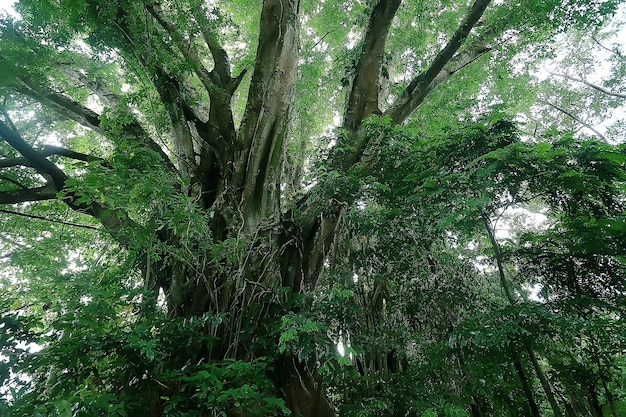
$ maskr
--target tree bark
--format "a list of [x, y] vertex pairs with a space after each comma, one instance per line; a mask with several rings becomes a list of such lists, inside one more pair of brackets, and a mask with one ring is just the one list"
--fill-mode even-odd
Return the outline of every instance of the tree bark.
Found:
[[515, 351], [513, 358], [513, 364], [516, 371], [520, 380], [521, 385], [529, 406], [532, 417], [541, 417], [541, 415], [533, 394], [532, 390], [521, 362], [518, 354]]
[[[533, 348], [525, 335], [521, 335], [521, 339], [522, 345], [530, 358], [533, 368], [542, 386], [547, 399], [556, 417], [563, 417], [562, 412], [556, 400], [551, 386], [548, 379], [540, 365]], [[492, 228], [487, 217], [483, 217], [484, 224], [493, 250], [501, 285], [509, 302], [512, 306], [517, 303], [510, 288], [504, 273], [503, 259], [501, 251]]]

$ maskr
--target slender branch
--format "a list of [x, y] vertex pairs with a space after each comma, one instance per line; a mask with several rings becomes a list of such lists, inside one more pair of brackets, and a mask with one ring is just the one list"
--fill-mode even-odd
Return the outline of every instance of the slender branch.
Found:
[[601, 47], [603, 49], [615, 55], [621, 59], [622, 60], [626, 60], [626, 57], [620, 52], [618, 48], [612, 49], [609, 48], [604, 45], [593, 35], [591, 37], [597, 45]]
[[565, 74], [554, 73], [552, 74], [561, 77], [566, 78], [573, 81], [583, 83], [589, 87], [607, 95], [616, 97], [626, 99], [626, 94], [622, 93], [615, 92], [608, 90], [605, 88], [596, 84], [594, 84], [583, 79], [576, 78]]
[[[484, 13], [491, 0], [476, 0], [445, 47], [439, 52], [427, 70], [415, 77], [392, 106], [387, 110], [386, 115], [390, 116], [394, 124], [399, 124], [404, 122], [424, 100], [430, 91], [434, 88], [433, 83], [438, 85], [452, 73], [442, 73], [448, 63], [450, 63], [459, 49], [470, 33], [472, 29], [478, 22]], [[474, 58], [477, 54], [481, 54], [488, 50], [482, 41], [474, 44], [474, 48], [470, 48], [464, 52], [469, 53], [473, 52]]]
[[498, 271], [501, 286], [510, 305], [514, 306], [518, 302], [515, 298], [512, 293], [507, 280], [504, 273], [503, 257], [501, 251], [500, 246], [495, 237], [494, 229], [490, 223], [488, 217], [484, 216], [482, 219], [489, 238], [491, 244], [493, 249]]
[[331, 31], [328, 31], [315, 43], [311, 49], [313, 50], [314, 49], [330, 34], [334, 32], [334, 30], [329, 30]]
[[221, 87], [229, 96], [233, 95], [247, 71], [245, 69], [236, 77], [232, 79], [232, 72], [228, 53], [219, 41], [218, 37], [214, 31], [210, 30], [213, 25], [207, 18], [207, 11], [204, 6], [205, 2], [200, 1], [194, 5], [194, 14], [196, 19], [199, 24], [199, 29], [206, 44], [209, 49], [213, 59], [214, 67], [210, 74], [213, 83]]
[[186, 39], [185, 35], [165, 16], [151, 4], [146, 5], [148, 11], [160, 25], [172, 38], [175, 42], [179, 51], [192, 67], [194, 71], [208, 92], [215, 88], [216, 86], [210, 76], [209, 71], [205, 68], [200, 59], [197, 51], [192, 39]]
[[6, 96], [5, 98], [2, 105], [1, 110], [4, 117], [5, 121], [10, 128], [16, 133], [18, 132], [17, 128], [14, 124], [6, 110], [6, 106], [7, 98]]
[[[555, 416], [559, 417], [563, 417], [563, 415], [553, 393], [553, 391], [548, 379], [540, 365], [534, 350], [527, 336], [521, 334], [521, 341], [523, 346], [528, 354], [534, 369], [547, 397]], [[485, 214], [482, 219], [490, 241], [493, 250], [501, 285], [505, 293], [507, 299], [511, 306], [516, 305], [517, 301], [512, 293], [504, 272], [504, 260], [501, 248], [494, 234], [494, 228], [490, 223], [489, 219]]]
[[232, 85], [232, 90], [231, 88], [232, 93], [230, 94], [234, 93], [239, 86], [243, 79], [247, 74], [248, 70], [247, 69], [243, 69], [233, 80]]
[[100, 230], [100, 228], [98, 227], [87, 225], [70, 222], [47, 218], [45, 217], [18, 212], [4, 209], [0, 209], [0, 212], [3, 213], [34, 219], [45, 221], [53, 223], [65, 225], [82, 228], [94, 230]]
[[539, 101], [543, 103], [564, 114], [569, 117], [573, 120], [591, 131], [601, 139], [606, 142], [607, 140], [605, 136], [603, 135], [592, 126], [582, 120], [573, 114], [562, 108], [552, 103], [545, 100], [539, 99]]

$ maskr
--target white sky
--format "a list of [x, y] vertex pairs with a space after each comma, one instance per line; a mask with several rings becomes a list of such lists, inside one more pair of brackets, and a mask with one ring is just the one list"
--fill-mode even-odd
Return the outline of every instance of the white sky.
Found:
[[0, 10], [5, 10], [10, 12], [14, 11], [12, 9], [12, 7], [15, 2], [15, 0], [0, 0]]

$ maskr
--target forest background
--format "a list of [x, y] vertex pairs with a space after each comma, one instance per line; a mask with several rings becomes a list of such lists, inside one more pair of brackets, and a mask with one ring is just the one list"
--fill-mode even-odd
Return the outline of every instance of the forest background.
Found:
[[0, 22], [0, 415], [15, 416], [423, 416], [626, 416], [625, 297], [626, 262], [625, 13], [622, 0], [578, 0], [363, 0], [359, 1], [245, 0], [22, 0]]

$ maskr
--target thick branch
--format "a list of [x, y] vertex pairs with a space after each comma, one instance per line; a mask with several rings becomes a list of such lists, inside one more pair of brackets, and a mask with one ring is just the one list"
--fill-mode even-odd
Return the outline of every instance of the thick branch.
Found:
[[[60, 147], [48, 145], [45, 145], [43, 149], [36, 151], [41, 155], [45, 157], [56, 155], [87, 162], [99, 161], [103, 161], [102, 159], [85, 154], [73, 151]], [[5, 168], [19, 166], [28, 166], [33, 167], [29, 160], [23, 157], [18, 158], [10, 158], [0, 159], [0, 168]]]
[[378, 98], [381, 68], [383, 62], [384, 50], [391, 23], [402, 0], [380, 0], [373, 9], [369, 19], [359, 60], [355, 70], [355, 75], [346, 105], [343, 126], [351, 131], [356, 131], [361, 121], [379, 109]]
[[27, 79], [22, 79], [25, 86], [17, 91], [39, 102], [59, 114], [101, 134], [104, 134], [100, 127], [100, 116], [95, 112], [77, 102], [72, 100], [66, 96], [49, 89], [44, 90], [43, 88], [36, 87], [32, 81]]
[[[100, 115], [79, 103], [60, 93], [44, 87], [37, 86], [29, 80], [23, 79], [25, 86], [17, 91], [28, 96], [54, 111], [64, 117], [68, 118], [107, 137], [107, 133], [101, 127]], [[173, 171], [175, 170], [168, 157], [160, 146], [150, 138], [141, 125], [135, 119], [133, 121], [124, 125], [123, 130], [126, 136], [134, 141], [159, 154], [165, 164]]]
[[[57, 198], [58, 193], [64, 190], [67, 177], [63, 171], [24, 141], [18, 133], [8, 127], [5, 123], [0, 121], [0, 135], [5, 141], [22, 155], [35, 170], [46, 178], [50, 178], [52, 180], [44, 186], [31, 189], [21, 189], [14, 191], [8, 191], [0, 192], [0, 204], [12, 204], [33, 201], [51, 200]], [[75, 203], [75, 193], [67, 193], [62, 200], [71, 208], [99, 219], [108, 231], [122, 243], [128, 243], [126, 238], [118, 235], [123, 223], [131, 222], [125, 216], [121, 217], [112, 210], [107, 210], [96, 202], [88, 203]], [[75, 156], [80, 156], [81, 154], [69, 152]]]
[[[85, 203], [78, 204], [74, 203], [75, 195], [71, 194], [66, 196], [62, 199], [68, 206], [74, 210], [91, 216], [99, 220], [102, 225], [106, 228], [108, 232], [122, 244], [127, 245], [131, 243], [129, 237], [119, 233], [123, 225], [130, 226], [134, 223], [124, 215], [121, 216], [112, 210], [107, 210], [99, 204], [94, 202], [89, 204]], [[30, 189], [21, 189], [13, 191], [6, 191], [0, 192], [0, 204], [13, 204], [57, 199], [59, 191], [54, 184], [48, 184], [44, 186]]]
[[[237, 77], [233, 78], [229, 58], [227, 52], [220, 43], [218, 37], [214, 32], [210, 30], [212, 24], [207, 18], [206, 11], [203, 6], [197, 6], [196, 18], [200, 24], [200, 30], [203, 38], [212, 55], [214, 66], [213, 70], [209, 74], [214, 84], [221, 88], [209, 91], [211, 104], [207, 135], [212, 137], [219, 136], [223, 138], [221, 145], [222, 148], [226, 145], [228, 153], [232, 152], [236, 134], [231, 107], [231, 99], [247, 72], [244, 68]], [[224, 149], [219, 149], [217, 154], [225, 154]]]
[[235, 79], [230, 76], [230, 67], [226, 52], [219, 43], [215, 35], [206, 29], [202, 30], [203, 36], [208, 45], [214, 60], [215, 66], [214, 70], [210, 72], [206, 69], [201, 60], [192, 39], [188, 39], [167, 17], [153, 6], [149, 5], [148, 10], [151, 14], [176, 43], [178, 49], [190, 65], [210, 96], [211, 103], [209, 125], [215, 128], [226, 141], [226, 145], [231, 147], [234, 140], [235, 131], [230, 102], [232, 95], [241, 81], [245, 72]]
[[[485, 53], [491, 50], [486, 44], [485, 40], [481, 38], [468, 45], [464, 50], [455, 55], [426, 88], [422, 89], [413, 98], [410, 104], [416, 108], [421, 104], [430, 92], [454, 74], [473, 62]], [[361, 158], [367, 150], [375, 148], [379, 143], [379, 141], [372, 143], [371, 138], [357, 134], [351, 138], [351, 151], [341, 156], [341, 166], [346, 167], [351, 166]], [[361, 161], [361, 167], [365, 169], [369, 168], [375, 162], [376, 158], [371, 155]], [[395, 111], [392, 106], [384, 115], [392, 117], [393, 123], [398, 123], [389, 112]]]
[[194, 14], [196, 20], [199, 24], [199, 28], [203, 38], [212, 55], [214, 66], [212, 73], [220, 78], [222, 87], [232, 79], [231, 72], [231, 68], [228, 55], [226, 51], [220, 43], [216, 34], [211, 30], [212, 24], [207, 17], [208, 12], [205, 7], [203, 2], [199, 2], [193, 6], [195, 6]]
[[212, 81], [223, 89], [230, 96], [232, 96], [241, 82], [247, 71], [244, 69], [237, 77], [233, 78], [229, 57], [227, 52], [221, 44], [215, 32], [210, 29], [213, 25], [207, 17], [207, 11], [203, 4], [195, 4], [195, 17], [199, 24], [199, 28], [203, 38], [212, 55], [214, 67], [210, 73]]
[[277, 217], [280, 213], [280, 177], [282, 168], [283, 146], [289, 120], [289, 115], [295, 87], [298, 60], [299, 0], [265, 0], [262, 9], [259, 40], [255, 67], [251, 82], [247, 105], [238, 136], [234, 175], [232, 183], [240, 193], [243, 212], [251, 214], [245, 222], [253, 228], [263, 218]]
[[63, 64], [58, 65], [59, 70], [81, 85], [88, 89], [97, 95], [100, 100], [104, 105], [112, 108], [118, 106], [121, 100], [120, 96], [112, 92], [107, 86], [107, 81], [101, 77], [93, 74], [87, 75], [75, 70], [70, 66]]
[[[448, 43], [437, 55], [428, 69], [414, 78], [401, 95], [385, 114], [391, 117], [393, 123], [398, 124], [403, 123], [416, 109], [424, 100], [430, 91], [448, 77], [452, 72], [445, 74], [445, 67], [450, 63], [457, 52], [492, 0], [476, 0], [456, 31]], [[481, 43], [480, 48], [478, 44], [473, 52], [471, 47], [464, 51], [469, 55], [465, 58], [459, 57], [459, 60], [466, 60], [471, 56], [477, 56], [484, 52], [487, 48]]]
[[183, 103], [185, 102], [180, 92], [180, 87], [177, 80], [164, 74], [159, 74], [159, 78], [156, 83], [162, 101], [170, 117], [172, 125], [172, 131], [175, 150], [179, 163], [179, 169], [182, 174], [183, 178], [188, 179], [192, 185], [198, 182], [197, 168], [192, 133], [188, 125]]
[[56, 199], [58, 191], [53, 184], [47, 184], [47, 185], [40, 187], [29, 189], [20, 189], [13, 191], [6, 191], [0, 192], [0, 204], [14, 204], [26, 202], [40, 201]]
[[36, 171], [46, 178], [51, 178], [57, 190], [57, 191], [63, 189], [67, 177], [63, 171], [45, 157], [35, 150], [25, 141], [21, 137], [18, 133], [8, 127], [5, 123], [0, 121], [0, 135], [4, 140], [24, 157]]
[[172, 38], [177, 46], [178, 49], [193, 69], [195, 73], [206, 89], [209, 92], [216, 87], [208, 71], [202, 63], [192, 39], [186, 39], [185, 35], [165, 16], [151, 4], [145, 4], [150, 13], [161, 26]]

